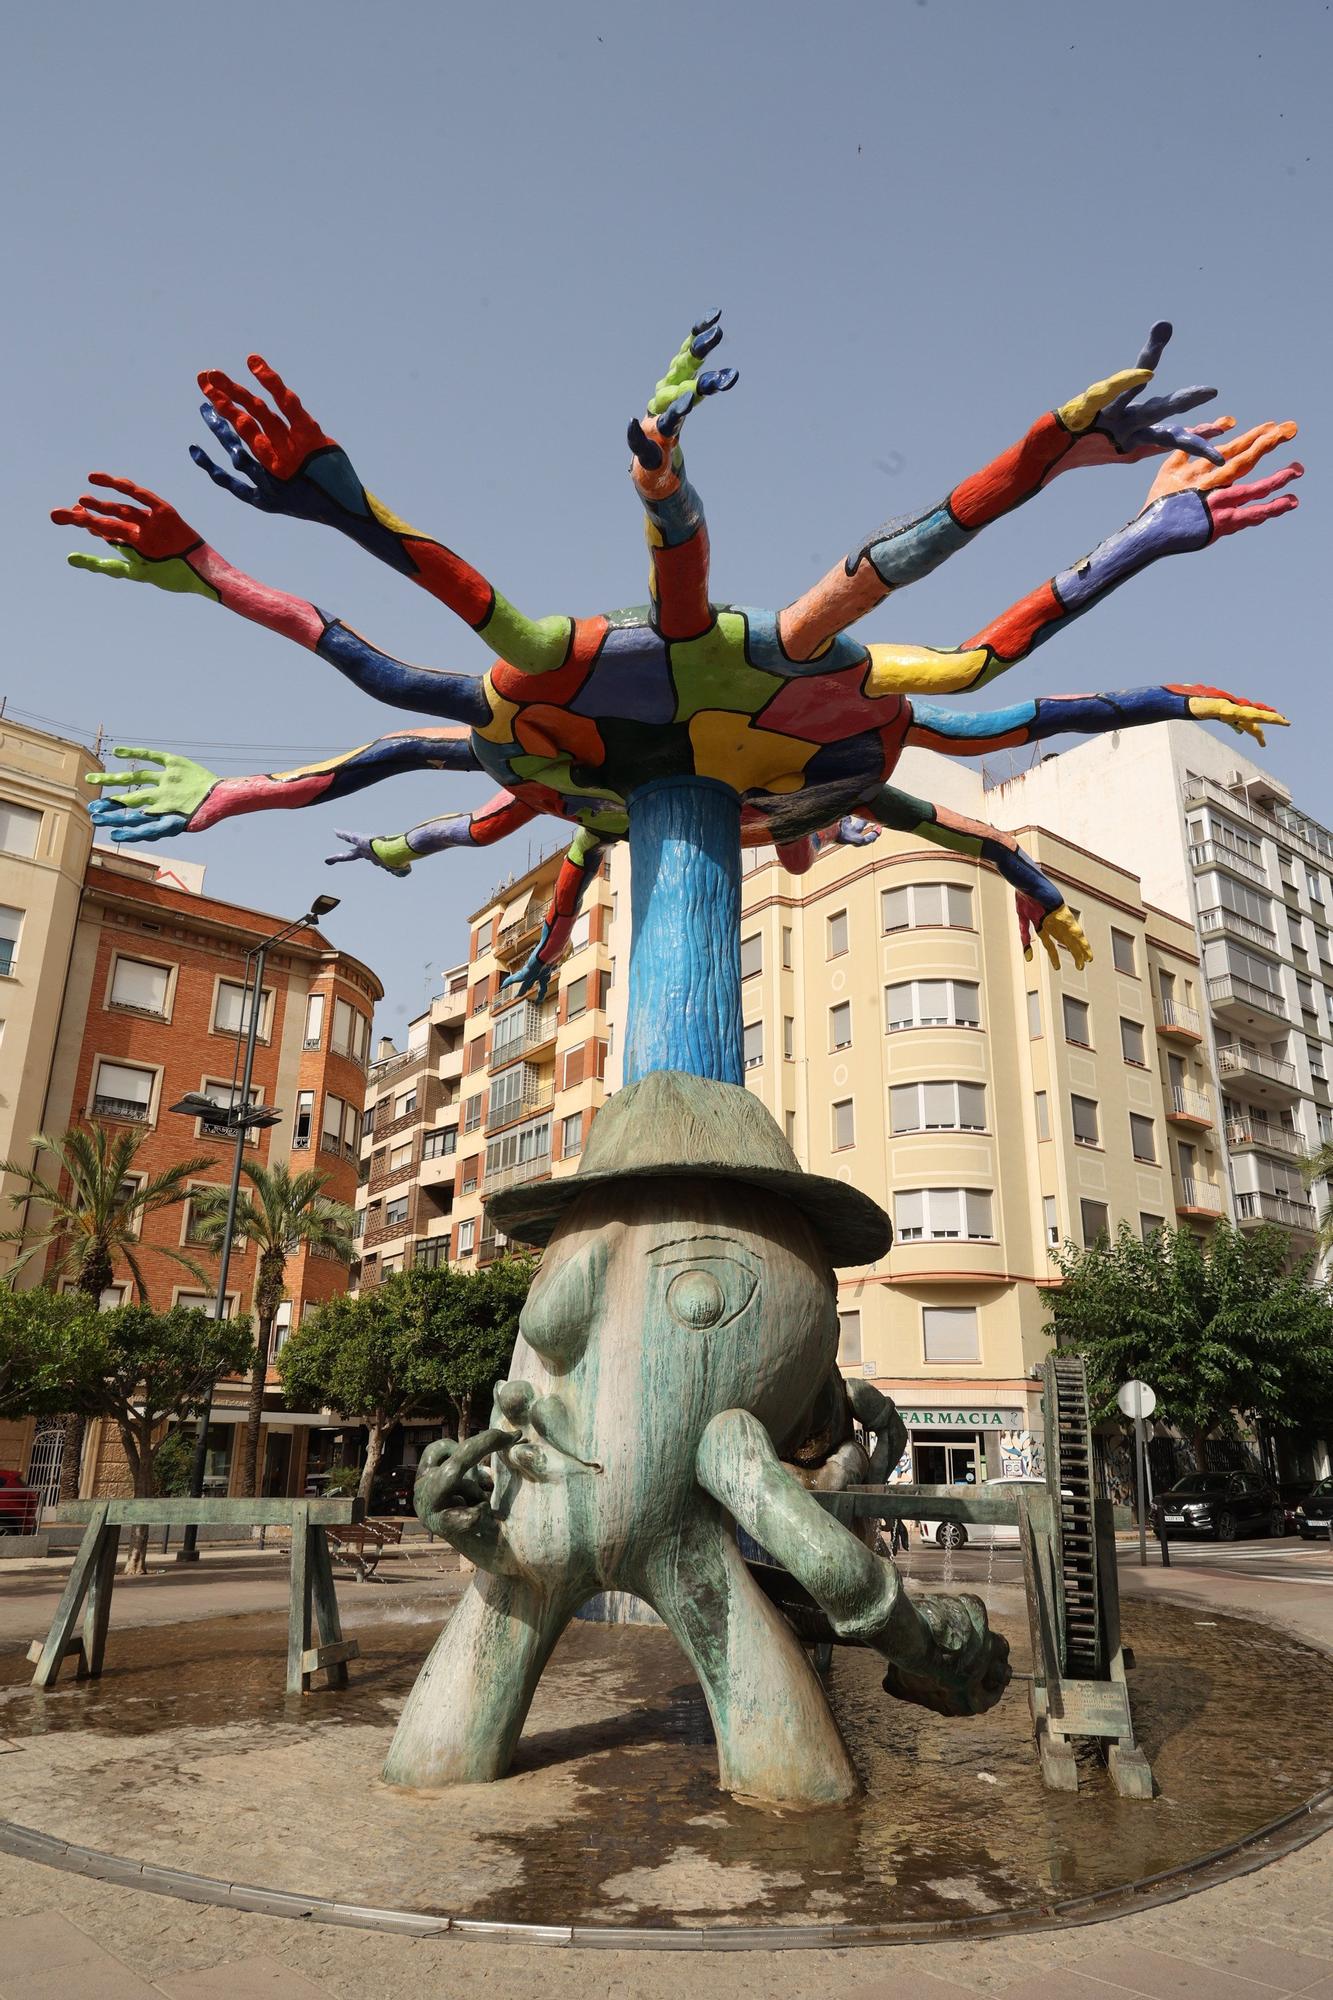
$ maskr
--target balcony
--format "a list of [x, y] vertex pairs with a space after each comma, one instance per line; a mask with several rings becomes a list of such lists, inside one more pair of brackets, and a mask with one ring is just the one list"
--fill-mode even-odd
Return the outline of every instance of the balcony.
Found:
[[493, 949], [495, 957], [504, 963], [510, 963], [521, 956], [525, 958], [539, 940], [543, 921], [543, 910], [539, 907], [529, 911], [503, 928], [494, 940]]
[[1291, 1102], [1301, 1096], [1295, 1064], [1236, 1044], [1223, 1044], [1217, 1048], [1218, 1071], [1230, 1091], [1269, 1102]]
[[1223, 1200], [1220, 1188], [1211, 1183], [1193, 1179], [1182, 1179], [1175, 1198], [1175, 1205], [1178, 1212], [1183, 1214], [1219, 1217], [1223, 1212]]
[[1214, 1121], [1211, 1101], [1208, 1095], [1180, 1086], [1168, 1087], [1166, 1095], [1166, 1116], [1171, 1122], [1201, 1127], [1211, 1127]]
[[1157, 1033], [1168, 1038], [1175, 1037], [1197, 1043], [1203, 1040], [1203, 1024], [1198, 1012], [1175, 1001], [1158, 996], [1155, 1009]]
[[412, 1227], [410, 1208], [408, 1213], [391, 1221], [386, 1219], [367, 1226], [363, 1240], [364, 1249], [369, 1250], [387, 1241], [398, 1239], [407, 1235]]
[[463, 1049], [461, 1044], [457, 1047], [446, 1051], [439, 1057], [438, 1068], [438, 1075], [442, 1083], [448, 1084], [460, 1082], [463, 1072]]
[[374, 1195], [384, 1188], [397, 1182], [410, 1181], [416, 1173], [416, 1161], [410, 1160], [396, 1166], [388, 1165], [379, 1169], [372, 1168], [368, 1185], [370, 1194]]
[[1227, 843], [1210, 839], [1190, 845], [1189, 856], [1192, 867], [1201, 872], [1221, 867], [1249, 884], [1268, 890], [1269, 885], [1263, 864]]
[[1207, 981], [1208, 997], [1213, 1013], [1229, 1025], [1253, 1028], [1263, 1025], [1287, 1024], [1289, 1016], [1285, 1000], [1279, 992], [1255, 985], [1238, 975], [1230, 972]]
[[1333, 839], [1325, 829], [1280, 805], [1272, 813], [1257, 805], [1246, 794], [1231, 792], [1210, 778], [1189, 776], [1184, 782], [1183, 789], [1186, 805], [1191, 806], [1213, 802], [1277, 840], [1296, 848], [1308, 858], [1327, 867], [1333, 864]]
[[[493, 1033], [490, 1068], [493, 1072], [525, 1056], [552, 1046], [555, 1040], [557, 1023], [557, 1009], [554, 1004], [540, 1005], [524, 1002], [522, 1006], [522, 1026], [516, 1030], [512, 1029], [502, 1037], [501, 1023], [507, 1028], [516, 1011], [512, 1008], [496, 1015], [496, 1027]], [[497, 1051], [496, 1042], [502, 1042]]]
[[1298, 1133], [1260, 1118], [1230, 1119], [1226, 1126], [1226, 1138], [1229, 1149], [1234, 1152], [1256, 1148], [1293, 1160], [1301, 1158], [1305, 1150]]
[[1274, 1224], [1303, 1233], [1312, 1235], [1316, 1233], [1316, 1220], [1313, 1206], [1304, 1200], [1260, 1190], [1236, 1193], [1236, 1215], [1240, 1227]]
[[1255, 946], [1275, 956], [1280, 956], [1276, 932], [1237, 914], [1222, 904], [1199, 911], [1199, 926], [1201, 934], [1205, 937], [1228, 935]]
[[426, 1066], [429, 1059], [427, 1048], [423, 1048], [395, 1054], [371, 1063], [369, 1067], [369, 1078], [372, 1089], [388, 1080], [405, 1077], [414, 1071]]
[[528, 1160], [517, 1162], [507, 1167], [488, 1172], [486, 1176], [486, 1193], [490, 1195], [508, 1187], [550, 1177], [551, 1171], [551, 1158], [548, 1152]]
[[422, 1158], [417, 1176], [420, 1187], [434, 1189], [447, 1188], [452, 1189], [456, 1176], [457, 1156], [456, 1151]]
[[552, 1105], [554, 1097], [554, 1078], [551, 1074], [539, 1079], [534, 1074], [525, 1080], [520, 1096], [506, 1098], [499, 1112], [488, 1112], [483, 1128], [489, 1136]]

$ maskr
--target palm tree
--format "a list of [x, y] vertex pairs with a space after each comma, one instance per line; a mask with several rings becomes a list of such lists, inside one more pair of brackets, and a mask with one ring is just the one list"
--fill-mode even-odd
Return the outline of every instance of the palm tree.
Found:
[[[211, 1156], [195, 1156], [152, 1175], [135, 1176], [134, 1163], [147, 1134], [140, 1128], [113, 1129], [97, 1122], [90, 1128], [73, 1127], [58, 1139], [40, 1133], [34, 1141], [38, 1153], [51, 1153], [55, 1164], [50, 1173], [12, 1161], [0, 1162], [0, 1171], [25, 1183], [9, 1200], [19, 1208], [36, 1201], [47, 1213], [41, 1225], [0, 1232], [0, 1242], [20, 1243], [22, 1250], [4, 1278], [12, 1286], [19, 1271], [41, 1250], [56, 1248], [47, 1275], [49, 1281], [72, 1275], [76, 1289], [97, 1301], [113, 1282], [115, 1257], [125, 1259], [142, 1303], [149, 1303], [148, 1289], [136, 1252], [144, 1218], [190, 1199], [190, 1179], [214, 1165]], [[73, 1414], [65, 1418], [60, 1491], [61, 1499], [77, 1497], [85, 1420]], [[155, 1244], [154, 1249], [186, 1268], [201, 1284], [209, 1282], [195, 1261], [173, 1247]]]
[[[1301, 1162], [1303, 1179], [1312, 1190], [1318, 1182], [1324, 1181], [1326, 1196], [1333, 1190], [1333, 1140], [1326, 1139]], [[1333, 1250], [1333, 1200], [1330, 1200], [1318, 1215], [1319, 1236], [1322, 1250]]]
[[[252, 1187], [238, 1199], [234, 1230], [254, 1243], [260, 1255], [253, 1302], [258, 1325], [250, 1388], [244, 1451], [243, 1494], [251, 1498], [256, 1493], [258, 1448], [273, 1324], [285, 1290], [286, 1259], [301, 1245], [328, 1250], [346, 1263], [353, 1257], [355, 1211], [323, 1195], [328, 1176], [310, 1168], [293, 1176], [286, 1162], [269, 1167], [253, 1157], [244, 1159], [241, 1166]], [[219, 1243], [224, 1232], [227, 1194], [213, 1188], [195, 1196], [196, 1240]]]

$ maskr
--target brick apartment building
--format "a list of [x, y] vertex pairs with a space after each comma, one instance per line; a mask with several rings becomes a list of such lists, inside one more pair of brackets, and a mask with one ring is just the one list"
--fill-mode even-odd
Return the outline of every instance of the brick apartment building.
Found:
[[[92, 1119], [145, 1131], [136, 1167], [150, 1176], [185, 1156], [213, 1154], [199, 1185], [227, 1185], [234, 1142], [219, 1130], [169, 1108], [191, 1091], [228, 1104], [244, 1016], [246, 953], [282, 926], [282, 919], [207, 896], [203, 866], [92, 846], [81, 773], [92, 767], [88, 751], [23, 729], [5, 734], [0, 765], [0, 827], [5, 833], [0, 903], [15, 941], [6, 959], [2, 992], [10, 1014], [23, 1013], [23, 1032], [0, 1043], [0, 1093], [8, 1117], [0, 1136], [8, 1157], [34, 1159], [33, 1136]], [[250, 1150], [268, 1165], [287, 1159], [325, 1172], [331, 1198], [354, 1204], [373, 1010], [383, 991], [374, 973], [312, 929], [302, 929], [267, 957], [252, 1088], [255, 1100], [282, 1108], [282, 1123], [252, 1135]], [[152, 1304], [212, 1306], [214, 1296], [156, 1246], [181, 1248], [215, 1281], [218, 1256], [192, 1241], [192, 1211], [184, 1205], [147, 1218], [138, 1254]], [[332, 1454], [336, 1437], [319, 1413], [281, 1411], [276, 1373], [271, 1373], [273, 1414], [263, 1445], [265, 1490], [303, 1492], [307, 1470]], [[347, 1288], [347, 1273], [339, 1260], [299, 1250], [290, 1258], [274, 1353], [308, 1307]], [[238, 1469], [245, 1384], [221, 1384], [210, 1439], [208, 1491], [229, 1492]], [[29, 1421], [0, 1427], [0, 1461], [50, 1485], [52, 1436]], [[118, 1439], [109, 1427], [91, 1426], [83, 1468], [84, 1493], [115, 1489], [123, 1478]], [[243, 1241], [234, 1247], [229, 1270], [228, 1311], [251, 1312], [258, 1256]], [[118, 1268], [106, 1304], [130, 1299], [130, 1273]], [[43, 1270], [35, 1259], [20, 1282], [40, 1283]]]

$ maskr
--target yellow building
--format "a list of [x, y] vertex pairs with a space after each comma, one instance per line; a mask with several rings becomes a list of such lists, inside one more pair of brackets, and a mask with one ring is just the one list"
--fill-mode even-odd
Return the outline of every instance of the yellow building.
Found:
[[[894, 1215], [895, 1246], [878, 1265], [839, 1274], [843, 1370], [863, 1372], [896, 1398], [908, 1422], [916, 1479], [933, 1482], [1026, 1469], [1040, 1453], [1039, 1366], [1048, 1348], [1042, 1293], [1056, 1275], [1049, 1249], [1064, 1238], [1083, 1244], [1126, 1221], [1137, 1233], [1182, 1220], [1204, 1229], [1222, 1212], [1214, 1085], [1202, 1062], [1197, 946], [1190, 926], [1144, 904], [1136, 877], [1037, 827], [1016, 835], [1078, 913], [1096, 955], [1085, 971], [1052, 968], [1040, 948], [1024, 962], [1011, 890], [989, 865], [883, 831], [872, 847], [830, 849], [803, 878], [787, 875], [770, 849], [746, 855], [741, 943], [747, 1081], [784, 1127], [804, 1166], [866, 1190]], [[904, 786], [985, 817], [980, 776], [925, 752], [904, 759]]]

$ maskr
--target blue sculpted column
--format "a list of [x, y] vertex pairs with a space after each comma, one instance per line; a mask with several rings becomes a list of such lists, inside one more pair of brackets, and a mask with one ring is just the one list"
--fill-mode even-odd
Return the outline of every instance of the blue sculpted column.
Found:
[[632, 928], [624, 1082], [629, 1085], [652, 1071], [675, 1070], [734, 1084], [743, 1083], [740, 983], [740, 801], [734, 790], [714, 780], [674, 777], [653, 781], [633, 793], [628, 801], [632, 879]]

